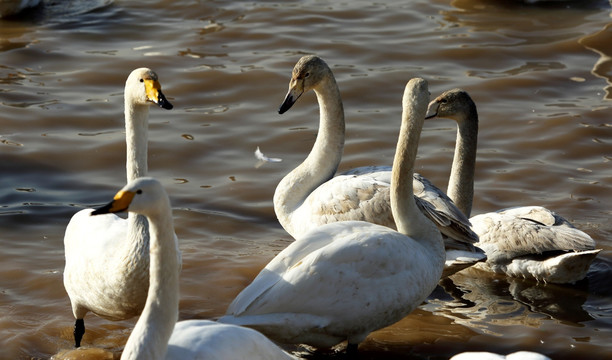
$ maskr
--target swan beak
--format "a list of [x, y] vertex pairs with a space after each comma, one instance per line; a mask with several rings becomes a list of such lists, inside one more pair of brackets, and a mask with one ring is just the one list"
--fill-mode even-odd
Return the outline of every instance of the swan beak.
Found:
[[145, 88], [148, 100], [156, 104], [162, 108], [169, 110], [173, 108], [173, 106], [166, 98], [163, 94], [161, 90], [161, 86], [157, 80], [149, 79], [144, 81], [145, 85]]
[[304, 83], [303, 79], [293, 77], [289, 85], [289, 89], [287, 94], [283, 102], [280, 106], [278, 112], [282, 114], [289, 110], [293, 105], [300, 97], [304, 92]]
[[94, 210], [90, 215], [96, 215], [112, 213], [123, 212], [127, 210], [135, 194], [134, 192], [121, 190], [115, 195], [114, 200], [106, 205]]
[[303, 92], [301, 91], [297, 91], [294, 89], [290, 89], [287, 94], [283, 102], [280, 106], [278, 111], [280, 115], [284, 113], [292, 107], [295, 102], [299, 99]]
[[431, 102], [430, 102], [428, 106], [427, 112], [425, 118], [426, 119], [430, 119], [435, 117], [438, 115], [439, 107], [439, 103], [435, 100]]

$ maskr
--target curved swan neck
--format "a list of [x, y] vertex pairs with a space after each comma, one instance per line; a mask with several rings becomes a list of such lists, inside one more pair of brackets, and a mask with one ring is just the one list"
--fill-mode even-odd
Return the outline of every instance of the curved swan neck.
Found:
[[474, 182], [477, 147], [478, 127], [478, 116], [475, 104], [470, 100], [468, 112], [460, 114], [461, 117], [457, 119], [458, 129], [455, 149], [449, 181], [447, 190], [447, 194], [453, 201], [458, 208], [469, 218], [471, 213], [474, 191]]
[[297, 167], [282, 179], [277, 188], [274, 195], [274, 201], [275, 211], [284, 227], [286, 225], [283, 220], [290, 216], [293, 211], [299, 207], [313, 190], [326, 181], [333, 177], [341, 160], [344, 144], [345, 128], [344, 112], [339, 90], [335, 80], [331, 74], [326, 77], [313, 89], [317, 97], [320, 111], [319, 127], [316, 139], [312, 149], [307, 158]]
[[430, 237], [433, 230], [437, 231], [431, 221], [427, 220], [418, 208], [414, 200], [412, 180], [419, 141], [427, 109], [429, 98], [426, 84], [423, 89], [418, 87], [413, 90], [414, 84], [411, 88], [412, 80], [406, 88], [403, 100], [403, 107], [401, 128], [393, 163], [390, 193], [391, 208], [398, 231], [415, 239], [426, 239]]
[[149, 216], [150, 252], [149, 288], [144, 309], [125, 346], [121, 360], [131, 359], [165, 359], [168, 342], [178, 318], [179, 288], [179, 278], [178, 245], [174, 239], [172, 213], [167, 196], [164, 205], [158, 207], [159, 211], [153, 216]]
[[125, 105], [126, 148], [127, 159], [126, 163], [127, 177], [128, 182], [147, 175], [147, 158], [148, 120], [149, 106], [135, 104], [126, 98]]

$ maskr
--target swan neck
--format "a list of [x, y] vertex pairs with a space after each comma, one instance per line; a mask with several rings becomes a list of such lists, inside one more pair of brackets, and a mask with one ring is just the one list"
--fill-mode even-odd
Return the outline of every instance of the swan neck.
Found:
[[274, 197], [275, 211], [284, 228], [288, 230], [291, 214], [300, 207], [313, 190], [331, 178], [336, 172], [342, 157], [345, 137], [345, 122], [342, 102], [336, 82], [330, 72], [314, 90], [318, 101], [320, 116], [318, 133], [312, 149], [306, 159], [297, 167], [282, 179], [277, 187]]
[[148, 121], [149, 105], [140, 105], [129, 102], [126, 98], [125, 107], [126, 145], [126, 150], [127, 158], [126, 162], [127, 178], [128, 182], [147, 175], [147, 149], [148, 127]]
[[132, 332], [124, 349], [121, 359], [164, 359], [167, 349], [168, 342], [178, 319], [179, 285], [178, 276], [179, 272], [178, 245], [174, 236], [172, 214], [168, 200], [164, 206], [159, 206], [160, 211], [148, 219], [150, 235], [150, 255], [149, 286], [146, 304], [141, 315]]
[[412, 180], [420, 135], [423, 123], [414, 117], [413, 111], [404, 111], [400, 132], [393, 163], [390, 196], [391, 207], [396, 225], [399, 232], [412, 237], [415, 235], [414, 223], [413, 219], [420, 214], [413, 199], [414, 194], [413, 191]]
[[404, 95], [404, 99], [401, 128], [393, 164], [390, 191], [390, 198], [391, 208], [398, 232], [408, 236], [417, 241], [430, 244], [438, 260], [443, 258], [444, 250], [440, 233], [432, 222], [426, 218], [418, 208], [414, 199], [413, 182], [413, 176], [419, 141], [427, 109], [428, 96], [424, 96], [418, 93], [408, 93]]
[[451, 198], [457, 207], [469, 218], [471, 213], [474, 191], [474, 181], [477, 151], [478, 123], [478, 117], [475, 105], [473, 105], [463, 119], [459, 119], [457, 136], [455, 149], [447, 191], [447, 195]]

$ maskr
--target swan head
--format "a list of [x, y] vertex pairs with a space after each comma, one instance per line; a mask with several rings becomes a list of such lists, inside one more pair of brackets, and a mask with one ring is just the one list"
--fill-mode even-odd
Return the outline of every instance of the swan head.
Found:
[[301, 95], [306, 92], [317, 87], [321, 82], [324, 79], [331, 74], [331, 70], [327, 64], [320, 57], [313, 55], [308, 55], [302, 57], [296, 64], [293, 69], [288, 92], [283, 102], [279, 108], [279, 113], [282, 114], [291, 108]]
[[467, 92], [461, 89], [453, 89], [445, 92], [437, 97], [429, 103], [426, 119], [430, 119], [436, 117], [450, 118], [458, 122], [464, 121], [466, 119], [475, 118], [468, 116], [477, 110], [473, 101]]
[[146, 68], [138, 68], [131, 72], [126, 81], [125, 90], [125, 101], [141, 105], [146, 105], [155, 104], [162, 108], [169, 110], [173, 108], [173, 106], [166, 98], [162, 92], [158, 77], [156, 73], [150, 69]]
[[129, 183], [115, 195], [112, 201], [106, 205], [99, 208], [91, 212], [91, 215], [96, 215], [123, 212], [128, 211], [147, 216], [148, 217], [160, 209], [163, 202], [168, 202], [168, 197], [163, 187], [159, 181], [150, 177], [141, 177]]

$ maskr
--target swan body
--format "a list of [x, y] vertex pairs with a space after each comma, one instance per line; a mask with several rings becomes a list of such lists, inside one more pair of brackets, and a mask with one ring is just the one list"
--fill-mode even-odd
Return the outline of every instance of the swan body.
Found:
[[128, 211], [142, 215], [147, 217], [150, 236], [150, 262], [149, 285], [145, 307], [125, 346], [121, 358], [123, 360], [143, 360], [172, 359], [176, 360], [205, 359], [292, 359], [293, 357], [283, 351], [262, 335], [250, 329], [203, 320], [191, 320], [177, 323], [179, 299], [179, 271], [181, 266], [177, 239], [174, 233], [171, 205], [168, 196], [160, 183], [153, 178], [143, 177], [131, 182], [118, 192], [113, 201], [90, 213], [96, 217], [100, 214]]
[[218, 321], [253, 327], [278, 342], [306, 344], [319, 348], [329, 348], [347, 339], [350, 347], [356, 346], [372, 331], [393, 324], [408, 314], [428, 296], [439, 281], [444, 264], [444, 248], [441, 235], [437, 227], [420, 212], [414, 199], [411, 179], [428, 96], [427, 83], [421, 79], [413, 79], [407, 84], [403, 101], [404, 113], [391, 181], [391, 206], [399, 232], [384, 226], [362, 221], [350, 221], [334, 222], [317, 227], [300, 237], [277, 255], [235, 299], [230, 305], [226, 314]]
[[[297, 240], [313, 228], [332, 222], [352, 220], [366, 221], [396, 229], [390, 206], [390, 189], [391, 167], [376, 166], [353, 169], [334, 177], [341, 159], [344, 144], [345, 130], [344, 112], [339, 90], [331, 70], [323, 60], [316, 56], [304, 56], [298, 61], [293, 70], [288, 92], [279, 110], [281, 114], [290, 109], [301, 95], [310, 90], [314, 91], [318, 99], [320, 111], [320, 123], [316, 141], [308, 157], [297, 167], [282, 179], [276, 189], [274, 196], [274, 207], [278, 220], [286, 231]], [[477, 236], [470, 228], [469, 220], [452, 202], [445, 194], [419, 174], [414, 174], [413, 181], [415, 200], [424, 214], [438, 226], [444, 236], [465, 243], [473, 243], [477, 241]], [[463, 254], [472, 257], [472, 262], [465, 258], [457, 263], [459, 268], [451, 267], [455, 259], [448, 259], [446, 272], [451, 273], [484, 259], [484, 255], [471, 250]]]
[[[148, 238], [147, 223], [144, 217], [131, 214], [126, 220], [114, 214], [94, 217], [90, 216], [92, 209], [84, 209], [74, 215], [67, 226], [64, 238], [65, 260], [64, 285], [70, 299], [75, 320], [75, 346], [79, 347], [84, 331], [84, 316], [90, 311], [97, 315], [110, 320], [123, 320], [138, 315], [142, 310], [146, 299], [148, 284]], [[163, 94], [156, 74], [151, 69], [141, 68], [133, 71], [127, 79], [125, 89], [125, 117], [127, 152], [126, 168], [128, 181], [147, 174], [147, 134], [149, 105], [156, 104], [165, 109], [171, 109], [172, 105], [168, 102]]]
[[544, 355], [535, 352], [525, 351], [519, 351], [506, 355], [502, 355], [489, 352], [466, 352], [458, 354], [453, 356], [450, 360], [550, 360], [550, 358]]
[[[565, 219], [554, 212], [539, 206], [523, 206], [478, 215], [470, 218], [473, 230], [479, 235], [479, 242], [474, 245], [484, 250], [487, 256], [487, 262], [477, 264], [479, 268], [518, 277], [532, 278], [538, 281], [558, 283], [573, 283], [584, 278], [592, 261], [600, 250], [596, 250], [594, 240], [587, 234], [577, 229]], [[458, 123], [458, 135], [447, 193], [461, 211], [470, 216], [474, 191], [474, 180], [478, 127], [478, 118], [476, 106], [470, 96], [463, 89], [453, 89], [442, 94], [430, 103], [427, 117], [449, 117]]]

